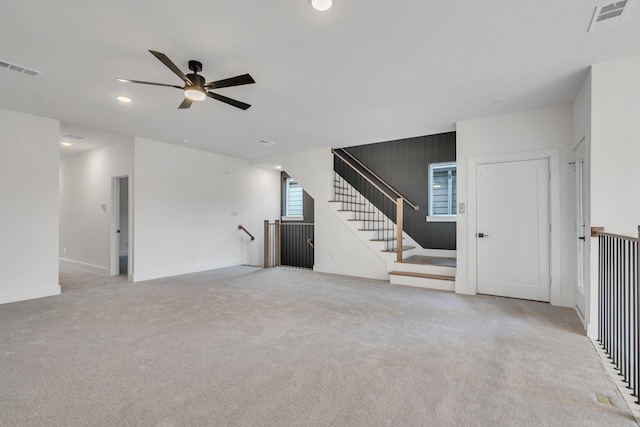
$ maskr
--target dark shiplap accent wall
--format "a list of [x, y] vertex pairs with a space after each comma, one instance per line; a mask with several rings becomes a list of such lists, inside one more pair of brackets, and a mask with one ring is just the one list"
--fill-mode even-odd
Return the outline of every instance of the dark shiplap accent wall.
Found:
[[420, 207], [419, 211], [415, 211], [405, 204], [405, 231], [424, 248], [454, 250], [456, 246], [456, 223], [426, 222], [428, 210], [428, 163], [452, 161], [456, 161], [456, 132], [425, 136], [344, 148], [412, 202]]

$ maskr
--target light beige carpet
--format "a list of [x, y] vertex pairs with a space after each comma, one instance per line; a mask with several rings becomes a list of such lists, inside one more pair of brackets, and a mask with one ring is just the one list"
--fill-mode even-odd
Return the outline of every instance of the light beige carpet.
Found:
[[[634, 421], [584, 333], [573, 310], [554, 307], [547, 304], [483, 296], [472, 297], [389, 285], [383, 282], [328, 275], [299, 270], [237, 267], [134, 284], [118, 279], [104, 278], [62, 266], [62, 296], [0, 305], [0, 425], [5, 426], [555, 426], [636, 426]], [[595, 395], [611, 397], [614, 407], [597, 403]]]

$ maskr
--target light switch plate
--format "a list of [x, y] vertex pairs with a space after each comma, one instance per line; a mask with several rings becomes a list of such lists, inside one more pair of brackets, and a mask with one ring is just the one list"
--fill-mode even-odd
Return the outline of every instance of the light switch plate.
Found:
[[459, 207], [458, 211], [460, 214], [464, 214], [465, 212], [465, 204], [466, 203], [462, 202], [460, 204], [459, 202]]

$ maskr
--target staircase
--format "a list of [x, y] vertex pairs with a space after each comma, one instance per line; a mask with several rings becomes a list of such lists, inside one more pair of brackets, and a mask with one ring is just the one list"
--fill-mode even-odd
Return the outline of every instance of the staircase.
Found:
[[389, 272], [390, 279], [390, 283], [400, 285], [419, 287], [448, 291], [454, 291], [456, 268], [456, 258], [419, 255], [413, 255], [403, 259], [403, 263], [396, 263], [394, 270]]
[[[368, 199], [351, 185], [339, 173], [335, 171], [333, 186], [333, 200], [329, 201], [332, 212], [378, 256], [385, 262], [391, 284], [450, 291], [454, 291], [454, 285], [456, 269], [456, 258], [445, 257], [429, 254], [416, 242], [404, 232], [402, 233], [401, 256], [397, 256], [397, 228], [395, 218], [389, 218]], [[380, 188], [376, 186], [379, 191], [371, 193], [370, 197], [377, 197], [376, 204], [389, 212], [395, 210], [395, 206], [391, 209], [385, 209], [384, 204], [397, 203], [388, 196], [379, 194]]]

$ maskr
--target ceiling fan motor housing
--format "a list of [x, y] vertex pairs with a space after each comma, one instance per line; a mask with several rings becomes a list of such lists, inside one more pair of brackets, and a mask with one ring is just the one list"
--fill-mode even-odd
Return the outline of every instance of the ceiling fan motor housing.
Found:
[[204, 89], [205, 82], [205, 78], [202, 76], [194, 73], [192, 74], [187, 74], [188, 79], [192, 82], [194, 87], [195, 86]]

